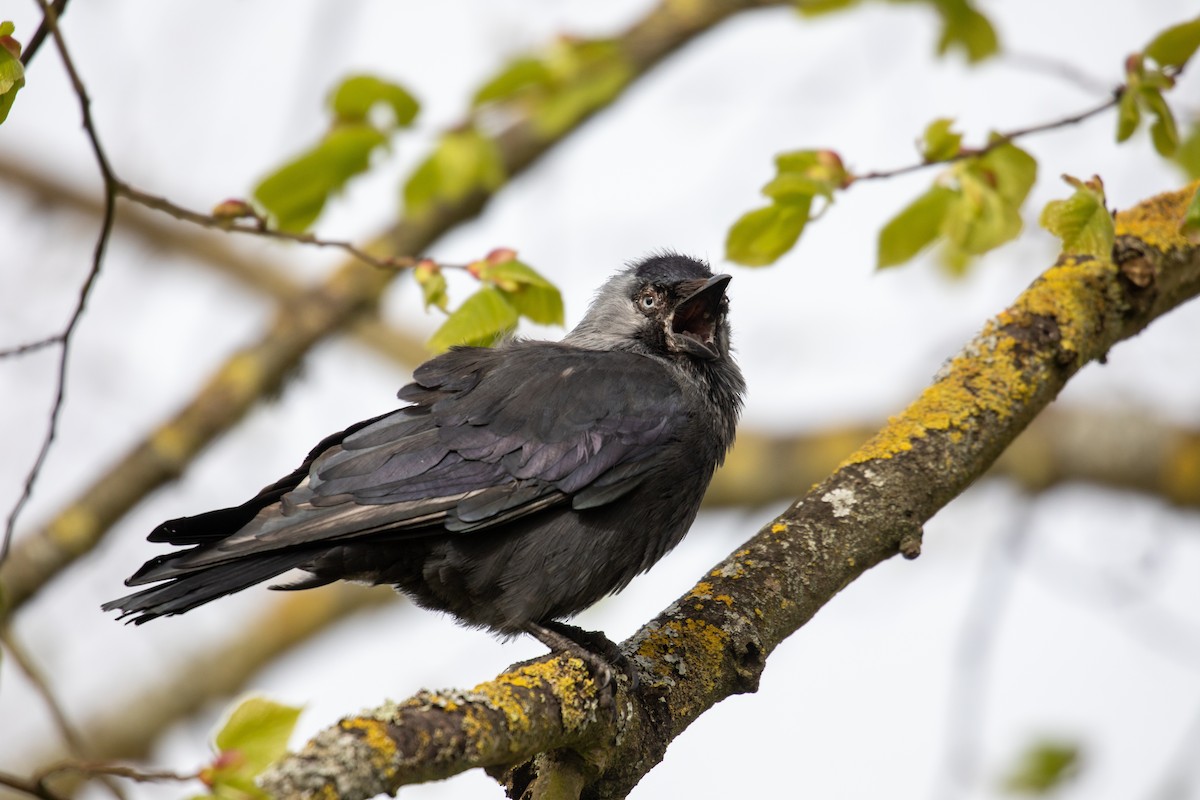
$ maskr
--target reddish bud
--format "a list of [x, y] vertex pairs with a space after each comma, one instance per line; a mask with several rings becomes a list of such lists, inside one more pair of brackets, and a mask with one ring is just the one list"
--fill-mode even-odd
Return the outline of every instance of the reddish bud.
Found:
[[496, 248], [489, 252], [484, 260], [490, 265], [495, 265], [512, 261], [516, 259], [517, 252], [510, 248]]
[[245, 218], [258, 218], [257, 213], [249, 203], [242, 199], [232, 198], [218, 203], [212, 210], [211, 215], [220, 220], [230, 221]]

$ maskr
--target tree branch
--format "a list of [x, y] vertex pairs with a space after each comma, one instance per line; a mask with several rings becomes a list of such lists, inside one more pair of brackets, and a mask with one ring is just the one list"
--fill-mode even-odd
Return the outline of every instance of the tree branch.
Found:
[[[343, 264], [323, 284], [308, 291], [281, 310], [263, 338], [234, 354], [210, 379], [187, 406], [131, 450], [45, 527], [24, 538], [0, 567], [0, 621], [13, 612], [63, 568], [96, 545], [114, 522], [150, 491], [179, 475], [196, 453], [239, 420], [261, 398], [279, 386], [312, 346], [339, 328], [360, 311], [375, 304], [395, 273], [372, 269], [356, 259]], [[754, 8], [782, 4], [783, 0], [697, 0], [684, 6], [670, 1], [657, 6], [614, 41], [632, 68], [627, 86], [669, 54], [733, 14]], [[362, 249], [378, 259], [421, 252], [452, 227], [478, 214], [493, 194], [479, 190], [458, 201], [440, 203], [426, 214], [403, 220]], [[516, 176], [600, 109], [599, 105], [562, 132], [548, 134], [524, 115], [495, 137], [508, 178]]]
[[[1117, 241], [1111, 260], [1064, 255], [1009, 307], [987, 323], [920, 396], [822, 482], [701, 579], [699, 583], [621, 646], [638, 666], [641, 684], [634, 692], [622, 680], [612, 714], [598, 701], [578, 661], [555, 655], [519, 667], [467, 693], [429, 693], [342, 721], [269, 769], [261, 780], [266, 791], [281, 797], [364, 798], [414, 782], [448, 776], [478, 765], [502, 772], [511, 796], [536, 796], [543, 782], [558, 779], [563, 761], [585, 776], [584, 795], [600, 798], [621, 798], [661, 759], [668, 743], [715, 703], [731, 694], [754, 691], [768, 655], [837, 593], [871, 567], [897, 554], [918, 555], [923, 523], [979, 477], [1078, 370], [1177, 305], [1200, 293], [1200, 249], [1178, 233], [1184, 210], [1200, 184], [1155, 197], [1117, 216]], [[536, 753], [572, 748], [574, 757], [528, 760]]]

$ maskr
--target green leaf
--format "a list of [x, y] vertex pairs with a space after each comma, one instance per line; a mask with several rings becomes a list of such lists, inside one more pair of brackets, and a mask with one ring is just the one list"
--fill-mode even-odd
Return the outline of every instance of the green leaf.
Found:
[[373, 150], [387, 144], [387, 137], [372, 126], [361, 123], [346, 123], [334, 127], [315, 147], [286, 164], [262, 180], [254, 190], [254, 197], [273, 218], [278, 229], [289, 231], [303, 231], [316, 220], [330, 196], [343, 188], [351, 178], [367, 170]]
[[1193, 243], [1200, 243], [1200, 190], [1197, 190], [1193, 195], [1191, 200], [1185, 212], [1183, 221], [1180, 227], [1181, 232]]
[[479, 272], [480, 279], [494, 285], [502, 294], [505, 299], [520, 315], [540, 324], [562, 325], [565, 319], [563, 302], [560, 291], [549, 281], [526, 264], [511, 258], [485, 263]]
[[906, 263], [935, 240], [941, 231], [947, 212], [959, 196], [957, 192], [939, 185], [934, 185], [888, 222], [880, 232], [878, 242], [878, 268], [885, 268]]
[[943, 55], [953, 48], [961, 49], [970, 63], [977, 63], [997, 53], [999, 49], [998, 38], [994, 28], [987, 17], [974, 8], [967, 0], [929, 0], [942, 17], [943, 29], [937, 48], [938, 55]]
[[287, 752], [287, 744], [302, 709], [277, 703], [261, 697], [252, 697], [238, 704], [215, 737], [215, 745], [222, 754], [235, 752], [239, 756], [236, 767], [232, 768], [218, 766], [216, 771], [231, 769], [230, 777], [237, 776], [251, 779]]
[[536, 323], [546, 325], [563, 325], [565, 320], [564, 307], [560, 291], [555, 287], [545, 287], [526, 284], [513, 291], [500, 290], [508, 303], [521, 315]]
[[772, 263], [794, 246], [808, 221], [811, 208], [811, 198], [800, 202], [778, 203], [746, 213], [731, 227], [726, 240], [726, 257], [730, 260], [746, 266], [764, 266]]
[[533, 88], [548, 88], [552, 81], [551, 73], [545, 63], [539, 59], [530, 57], [521, 57], [512, 61], [497, 74], [477, 90], [472, 100], [472, 106], [477, 107], [487, 103], [510, 100], [527, 90]]
[[1174, 157], [1175, 162], [1182, 168], [1186, 176], [1192, 181], [1200, 177], [1200, 123], [1193, 122], [1190, 130], [1182, 139]]
[[1023, 203], [1036, 180], [1037, 170], [1037, 161], [1028, 153], [1010, 142], [1002, 145], [991, 150], [979, 159], [979, 165], [993, 175], [996, 190], [1009, 204], [1018, 207]]
[[343, 80], [334, 90], [330, 99], [330, 109], [339, 120], [350, 122], [365, 122], [373, 107], [381, 103], [391, 110], [395, 127], [407, 127], [413, 122], [420, 108], [418, 101], [402, 86], [370, 75], [356, 75]]
[[983, 254], [1016, 237], [1023, 227], [1020, 209], [1036, 178], [1037, 162], [1029, 154], [1009, 142], [994, 148], [982, 156], [958, 162], [948, 173], [958, 184], [959, 199], [946, 208], [941, 229], [949, 244], [964, 257]]
[[951, 130], [954, 120], [950, 118], [938, 118], [929, 124], [925, 130], [922, 142], [922, 158], [928, 163], [948, 161], [959, 155], [961, 148], [962, 134]]
[[11, 35], [15, 30], [15, 25], [10, 21], [0, 22], [0, 125], [5, 121], [15, 101], [16, 95], [25, 84], [25, 75], [24, 68], [20, 60], [21, 46]]
[[832, 150], [803, 150], [782, 153], [774, 157], [778, 175], [762, 189], [763, 194], [778, 202], [804, 202], [804, 198], [811, 198], [818, 195], [830, 199], [835, 191], [844, 185], [848, 177], [840, 156]]
[[[553, 288], [553, 284], [526, 264], [510, 257], [492, 262], [485, 262], [479, 271], [479, 278], [507, 291], [515, 291], [523, 285], [534, 285], [546, 288]], [[503, 251], [510, 254], [514, 251]]]
[[406, 182], [403, 191], [404, 205], [409, 215], [418, 215], [430, 209], [436, 202], [456, 202], [476, 190], [492, 191], [505, 181], [503, 160], [494, 141], [473, 129], [444, 134], [432, 154], [415, 169]]
[[964, 162], [965, 168], [958, 173], [961, 191], [960, 200], [949, 207], [945, 216], [942, 231], [953, 246], [969, 255], [981, 255], [1016, 237], [1021, 232], [1022, 222], [1018, 207], [1007, 200], [994, 185], [995, 179], [976, 164]]
[[433, 261], [421, 261], [413, 270], [413, 275], [422, 290], [424, 306], [427, 311], [430, 306], [435, 306], [445, 312], [448, 306], [447, 281], [441, 269]]
[[1137, 93], [1131, 86], [1127, 86], [1121, 95], [1118, 105], [1118, 123], [1116, 139], [1118, 143], [1128, 140], [1136, 130], [1140, 122], [1140, 110], [1137, 100]]
[[1033, 795], [1047, 795], [1078, 774], [1081, 762], [1080, 748], [1076, 744], [1067, 742], [1041, 741], [1033, 744], [1025, 750], [1004, 780], [1005, 787], [1009, 792]]
[[458, 309], [453, 312], [433, 335], [428, 343], [429, 348], [435, 352], [442, 352], [456, 345], [490, 345], [499, 337], [511, 331], [518, 323], [518, 311], [508, 302], [500, 291], [491, 286], [484, 286], [471, 295]]
[[1105, 259], [1111, 258], [1115, 237], [1113, 219], [1106, 206], [1103, 185], [1098, 176], [1087, 182], [1068, 176], [1063, 176], [1066, 181], [1075, 188], [1075, 192], [1069, 199], [1052, 201], [1045, 206], [1040, 219], [1041, 225], [1062, 240], [1063, 252], [1085, 254]]
[[1139, 93], [1141, 101], [1155, 118], [1150, 129], [1152, 140], [1156, 150], [1161, 155], [1168, 158], [1172, 157], [1179, 146], [1179, 136], [1173, 113], [1163, 97], [1161, 91], [1156, 88], [1143, 87]]
[[1200, 17], [1193, 20], [1175, 25], [1159, 33], [1145, 48], [1144, 54], [1154, 60], [1161, 66], [1181, 70], [1200, 47]]

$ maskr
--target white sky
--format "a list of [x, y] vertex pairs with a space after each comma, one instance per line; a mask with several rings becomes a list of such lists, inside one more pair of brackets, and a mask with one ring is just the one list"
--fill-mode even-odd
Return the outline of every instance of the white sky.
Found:
[[[1116, 147], [1111, 116], [1021, 143], [1042, 161], [1022, 240], [986, 259], [964, 280], [948, 281], [928, 260], [882, 274], [874, 273], [874, 235], [883, 222], [928, 185], [933, 172], [854, 187], [775, 268], [753, 271], [721, 263], [726, 228], [756, 204], [778, 150], [833, 146], [854, 170], [904, 165], [916, 158], [912, 143], [933, 117], [954, 116], [973, 144], [990, 130], [1023, 127], [1092, 106], [1099, 98], [1060, 78], [1000, 60], [977, 69], [931, 57], [937, 30], [926, 9], [877, 3], [846, 14], [806, 21], [781, 8], [744, 15], [680, 52], [500, 195], [484, 216], [441, 240], [429, 255], [459, 263], [507, 245], [562, 286], [572, 324], [603, 277], [627, 260], [664, 246], [704, 256], [735, 275], [731, 290], [737, 347], [750, 386], [745, 425], [784, 431], [881, 417], [902, 407], [973, 332], [1055, 258], [1056, 243], [1033, 223], [1043, 203], [1068, 193], [1058, 174], [1101, 175], [1116, 208], [1181, 184], [1142, 136]], [[1200, 709], [1200, 524], [1154, 499], [1069, 486], [1038, 497], [1028, 509], [1009, 486], [980, 483], [928, 525], [924, 556], [912, 563], [895, 560], [866, 574], [773, 655], [758, 694], [725, 701], [681, 736], [632, 796], [879, 798], [995, 797], [1002, 767], [1035, 735], [1060, 735], [1086, 746], [1084, 773], [1062, 798], [1153, 797]], [[401, 81], [426, 103], [416, 133], [398, 139], [395, 156], [345, 194], [317, 225], [322, 236], [365, 238], [395, 214], [398, 179], [423, 155], [435, 131], [460, 119], [471, 89], [506, 59], [564, 30], [592, 36], [619, 29], [648, 3], [456, 0], [434, 3], [107, 2], [71, 4], [64, 24], [116, 171], [136, 186], [199, 209], [245, 193], [266, 170], [320, 135], [324, 92], [344, 72], [366, 70]], [[207, 451], [182, 481], [155, 494], [118, 525], [100, 551], [21, 612], [16, 627], [79, 719], [157, 681], [268, 598], [259, 590], [144, 628], [120, 627], [97, 608], [153, 550], [142, 538], [159, 520], [238, 502], [294, 465], [323, 434], [390, 407], [407, 373], [340, 338], [319, 347], [284, 393]], [[119, 235], [78, 336], [60, 437], [23, 523], [27, 530], [58, 508], [151, 426], [186, 401], [232, 348], [256, 339], [271, 305], [204, 269]], [[353, 620], [253, 679], [255, 689], [308, 707], [300, 726], [305, 736], [358, 708], [429, 687], [470, 686], [541, 649], [535, 642], [503, 643], [403, 604]], [[87, 266], [96, 223], [56, 212], [0, 185], [0, 347], [38, 338], [61, 328]], [[1193, 1], [1010, 0], [983, 5], [1013, 52], [1059, 58], [1109, 84], [1120, 81], [1123, 58], [1163, 27], [1197, 12]], [[1199, 305], [1176, 311], [1072, 381], [1063, 404], [1131, 408], [1200, 426]], [[55, 51], [45, 47], [0, 134], [0, 150], [85, 186], [98, 185]], [[579, 618], [619, 640], [688, 588], [697, 576], [770, 517], [772, 510], [705, 516], [678, 551], [627, 590]], [[52, 355], [0, 362], [1, 508], [9, 508], [39, 443], [52, 389]], [[24, 770], [23, 753], [53, 728], [9, 662], [0, 663], [0, 769]], [[217, 708], [170, 733], [154, 761], [187, 770], [202, 760]], [[946, 755], [963, 721], [963, 697], [976, 707], [978, 763], [966, 787], [946, 789]], [[240, 245], [311, 280], [337, 262], [329, 253], [242, 241]], [[479, 772], [403, 792], [406, 799], [502, 795]], [[414, 292], [399, 287], [385, 302], [388, 319], [431, 332]], [[14, 19], [23, 40], [36, 25], [35, 4], [8, 3], [0, 17]], [[963, 643], [990, 656], [981, 672], [961, 674]], [[1171, 101], [1200, 110], [1195, 77], [1183, 81]], [[178, 788], [132, 788], [131, 797], [179, 796]], [[1194, 759], [1188, 796], [1200, 796]], [[992, 633], [976, 645], [963, 630]]]

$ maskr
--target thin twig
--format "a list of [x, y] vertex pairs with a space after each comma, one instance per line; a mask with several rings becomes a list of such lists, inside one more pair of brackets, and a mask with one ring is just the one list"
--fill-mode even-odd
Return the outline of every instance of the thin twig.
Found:
[[[30, 682], [48, 710], [70, 753], [76, 758], [82, 758], [87, 754], [88, 750], [83, 738], [68, 717], [63, 706], [50, 686], [48, 678], [36, 664], [22, 645], [15, 639], [11, 627], [5, 625], [0, 631], [0, 640], [12, 659]], [[112, 779], [101, 775], [100, 780], [117, 800], [125, 800], [125, 796], [120, 787]], [[38, 780], [39, 785], [43, 782]]]
[[399, 256], [383, 259], [376, 257], [347, 241], [321, 239], [309, 233], [298, 233], [269, 228], [261, 218], [255, 217], [255, 222], [251, 224], [240, 223], [229, 219], [201, 213], [179, 206], [164, 198], [141, 191], [122, 181], [117, 180], [114, 188], [118, 195], [145, 207], [165, 213], [177, 219], [204, 227], [324, 247], [339, 249], [370, 265], [383, 270], [394, 270], [408, 268], [416, 265], [421, 259], [411, 256]]
[[43, 701], [73, 755], [82, 756], [86, 749], [81, 736], [66, 716], [62, 706], [50, 686], [46, 676], [33, 661], [20, 643], [16, 640], [10, 627], [6, 625], [0, 632], [0, 641], [16, 665], [25, 675]]
[[35, 774], [34, 779], [41, 783], [53, 776], [66, 772], [79, 772], [91, 777], [107, 777], [128, 779], [140, 783], [171, 781], [184, 782], [199, 779], [199, 773], [182, 773], [166, 770], [141, 770], [122, 764], [103, 762], [73, 761], [63, 761], [40, 770]]
[[998, 134], [984, 146], [977, 148], [963, 148], [951, 158], [934, 161], [925, 160], [899, 168], [875, 171], [850, 176], [845, 185], [847, 187], [855, 182], [884, 179], [918, 171], [931, 166], [952, 163], [970, 158], [980, 157], [1019, 138], [1080, 123], [1117, 105], [1124, 90], [1124, 86], [1114, 89], [1110, 98], [1099, 105], [1074, 115], [1056, 120]]
[[[50, 15], [45, 13], [41, 23], [23, 51], [20, 59], [23, 66], [28, 66], [33, 57], [40, 48], [51, 29], [56, 24], [57, 20], [64, 13], [68, 0], [55, 0], [51, 7], [53, 14], [53, 22]], [[43, 12], [46, 7], [43, 3]]]
[[1048, 55], [1033, 53], [1006, 51], [1000, 63], [1044, 75], [1054, 76], [1083, 90], [1095, 94], [1108, 94], [1112, 87], [1105, 81], [1081, 70], [1073, 64]]
[[39, 781], [26, 779], [10, 773], [0, 772], [0, 786], [43, 800], [65, 800], [67, 799], [55, 793], [43, 785]]
[[101, 779], [108, 785], [113, 778], [121, 778], [141, 783], [170, 781], [185, 782], [199, 779], [199, 773], [186, 774], [162, 770], [143, 771], [126, 765], [102, 762], [74, 761], [64, 761], [40, 770], [28, 779], [6, 772], [0, 772], [0, 786], [5, 787], [42, 800], [66, 800], [65, 796], [56, 793], [46, 784], [50, 779], [65, 772], [78, 772], [88, 777]]
[[62, 343], [64, 336], [60, 333], [43, 339], [26, 343], [10, 348], [4, 349], [0, 349], [0, 358], [5, 358], [24, 355], [30, 353], [55, 345]]
[[78, 299], [65, 328], [59, 337], [61, 348], [57, 372], [55, 396], [52, 406], [47, 431], [35, 461], [28, 473], [21, 493], [7, 518], [3, 537], [0, 541], [0, 564], [7, 556], [18, 519], [33, 490], [57, 432], [57, 428], [65, 398], [67, 368], [72, 337], [81, 319], [93, 286], [100, 273], [107, 244], [111, 234], [115, 216], [116, 180], [100, 141], [90, 113], [90, 99], [76, 70], [57, 24], [56, 10], [44, 0], [37, 0], [42, 9], [49, 29], [80, 104], [83, 127], [90, 143], [104, 183], [104, 210], [101, 227], [95, 245], [91, 266], [80, 290]]

